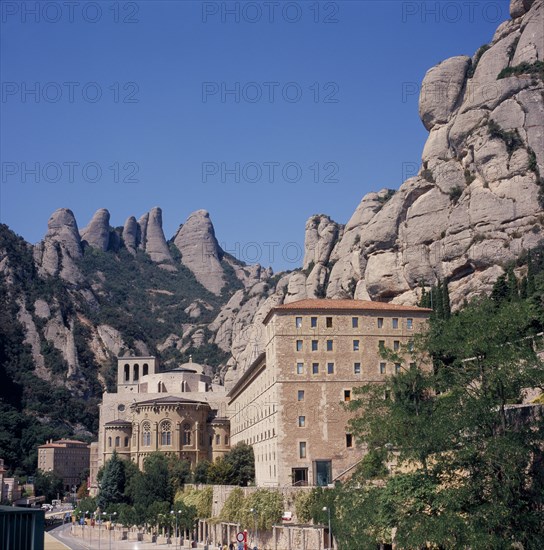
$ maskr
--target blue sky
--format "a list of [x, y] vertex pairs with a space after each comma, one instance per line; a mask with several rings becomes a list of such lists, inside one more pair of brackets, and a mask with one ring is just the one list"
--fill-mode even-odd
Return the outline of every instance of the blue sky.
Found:
[[163, 209], [164, 232], [169, 239], [192, 211], [203, 208], [209, 211], [222, 247], [244, 260], [273, 266], [276, 271], [300, 266], [306, 219], [314, 213], [324, 213], [345, 224], [365, 194], [385, 187], [397, 189], [418, 163], [427, 134], [417, 115], [417, 90], [427, 69], [453, 55], [472, 55], [479, 46], [490, 41], [498, 24], [508, 18], [508, 0], [441, 1], [229, 2], [155, 1], [135, 2], [1, 2], [1, 141], [0, 220], [33, 244], [43, 238], [51, 212], [60, 207], [72, 208], [82, 229], [98, 208], [108, 208], [113, 226], [122, 225], [129, 215], [138, 217], [156, 205]]

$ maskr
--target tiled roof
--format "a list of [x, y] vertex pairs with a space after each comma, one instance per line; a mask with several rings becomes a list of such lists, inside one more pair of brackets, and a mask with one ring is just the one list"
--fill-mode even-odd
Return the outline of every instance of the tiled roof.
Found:
[[131, 425], [133, 424], [129, 421], [123, 420], [113, 420], [115, 421], [110, 421], [105, 423], [105, 426], [112, 425]]
[[136, 402], [133, 406], [143, 405], [164, 404], [208, 404], [203, 401], [198, 401], [172, 396], [167, 396], [163, 397], [157, 398]]
[[383, 311], [414, 312], [429, 313], [433, 310], [412, 306], [407, 306], [383, 302], [364, 300], [336, 299], [305, 299], [272, 308], [263, 321], [265, 325], [274, 313], [308, 311]]

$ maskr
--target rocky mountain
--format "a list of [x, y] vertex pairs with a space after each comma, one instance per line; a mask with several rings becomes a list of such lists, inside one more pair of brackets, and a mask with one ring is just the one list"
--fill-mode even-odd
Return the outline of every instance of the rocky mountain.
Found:
[[[454, 308], [470, 297], [488, 292], [509, 263], [542, 241], [544, 173], [544, 0], [511, 0], [511, 19], [500, 25], [490, 44], [481, 47], [472, 57], [460, 56], [448, 59], [428, 71], [421, 86], [418, 114], [429, 132], [418, 175], [405, 181], [398, 190], [385, 189], [365, 195], [345, 226], [320, 213], [306, 222], [304, 259], [300, 270], [273, 275], [271, 269], [242, 263], [220, 249], [209, 213], [202, 209], [192, 213], [168, 241], [163, 233], [161, 208], [154, 208], [137, 219], [131, 215], [121, 227], [110, 227], [110, 212], [101, 208], [81, 231], [71, 210], [61, 208], [52, 214], [44, 240], [32, 247], [4, 226], [0, 226], [0, 300], [4, 314], [0, 326], [6, 345], [0, 347], [0, 360], [9, 383], [1, 397], [20, 413], [38, 419], [48, 437], [54, 429], [91, 435], [100, 391], [112, 381], [114, 357], [120, 354], [159, 354], [164, 365], [176, 365], [190, 356], [213, 367], [217, 377], [230, 386], [264, 348], [262, 320], [273, 306], [309, 297], [343, 298], [348, 297], [415, 304], [422, 289], [446, 280]], [[68, 411], [55, 405], [59, 399], [72, 404]]]
[[[313, 216], [306, 224], [304, 269], [278, 279], [275, 292], [255, 304], [254, 321], [233, 338], [230, 365], [242, 371], [263, 345], [260, 321], [273, 305], [310, 297], [373, 299], [403, 304], [415, 304], [422, 288], [447, 280], [454, 307], [479, 293], [487, 293], [508, 264], [542, 240], [544, 192], [544, 8], [542, 0], [511, 0], [511, 19], [499, 26], [490, 44], [482, 46], [472, 57], [460, 56], [447, 59], [427, 72], [420, 89], [419, 114], [429, 134], [423, 153], [419, 174], [405, 181], [396, 192], [386, 189], [365, 195], [345, 227], [324, 215]], [[226, 380], [234, 379], [240, 374], [231, 370]], [[237, 326], [236, 318], [225, 322]]]

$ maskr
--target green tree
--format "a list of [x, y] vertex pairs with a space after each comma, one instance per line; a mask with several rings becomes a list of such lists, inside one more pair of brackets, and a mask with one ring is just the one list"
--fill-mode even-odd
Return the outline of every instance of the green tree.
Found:
[[97, 500], [98, 505], [103, 512], [109, 505], [123, 502], [125, 489], [125, 469], [122, 461], [114, 450], [110, 459], [105, 463], [100, 480], [100, 489]]
[[34, 482], [34, 491], [36, 496], [45, 496], [46, 501], [49, 502], [54, 499], [62, 498], [64, 494], [64, 489], [62, 479], [54, 472], [43, 472], [39, 470], [35, 473]]
[[395, 455], [400, 467], [408, 466], [408, 473], [391, 477], [383, 476], [383, 487], [355, 484], [336, 491], [338, 517], [350, 510], [351, 517], [357, 504], [357, 527], [346, 541], [345, 548], [356, 548], [351, 541], [360, 537], [359, 548], [372, 548], [376, 541], [389, 542], [395, 528], [397, 545], [404, 548], [417, 548], [430, 544], [442, 548], [510, 548], [512, 543], [520, 543], [525, 549], [540, 548], [544, 534], [543, 500], [542, 443], [544, 428], [541, 415], [522, 417], [519, 410], [509, 408], [510, 404], [521, 402], [524, 388], [544, 387], [544, 369], [528, 338], [536, 314], [529, 303], [514, 299], [500, 302], [486, 299], [469, 306], [449, 319], [434, 318], [428, 335], [422, 342], [433, 358], [434, 372], [425, 372], [416, 368], [408, 369], [386, 381], [392, 398], [383, 399], [384, 389], [372, 384], [359, 389], [349, 408], [358, 413], [349, 428], [372, 449]]
[[145, 518], [145, 511], [154, 502], [165, 502], [172, 503], [173, 493], [168, 464], [168, 460], [163, 453], [157, 451], [152, 453], [145, 458], [144, 463], [144, 471], [139, 475], [133, 475], [130, 489], [132, 498], [140, 519]]
[[180, 459], [176, 457], [170, 457], [168, 461], [168, 468], [170, 480], [170, 483], [172, 487], [173, 494], [187, 483], [191, 481], [192, 476], [190, 463], [186, 460]]
[[245, 443], [237, 443], [224, 457], [225, 463], [230, 466], [231, 471], [228, 479], [229, 483], [241, 486], [245, 486], [254, 482], [255, 476], [255, 459], [253, 449], [251, 446]]
[[194, 470], [194, 482], [197, 484], [204, 484], [208, 483], [209, 476], [209, 472], [211, 465], [210, 461], [205, 460], [201, 460], [196, 466]]

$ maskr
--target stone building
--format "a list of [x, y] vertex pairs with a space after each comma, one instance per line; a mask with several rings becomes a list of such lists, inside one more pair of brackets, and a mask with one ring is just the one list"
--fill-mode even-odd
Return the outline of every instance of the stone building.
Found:
[[213, 460], [230, 450], [229, 422], [226, 418], [226, 392], [223, 386], [213, 383], [210, 375], [205, 373], [206, 368], [192, 361], [172, 370], [162, 371], [155, 357], [118, 357], [117, 392], [105, 392], [100, 407], [99, 434], [90, 478], [91, 494], [96, 493], [96, 472], [111, 456], [114, 451], [123, 459], [131, 460], [142, 469], [144, 458], [156, 450], [189, 461], [193, 467], [201, 460]]
[[[351, 400], [353, 388], [369, 382], [382, 383], [386, 376], [409, 367], [411, 340], [426, 324], [430, 311], [422, 308], [359, 300], [315, 300], [311, 299], [274, 307], [265, 318], [266, 342], [265, 349], [242, 375], [228, 394], [232, 445], [242, 441], [253, 446], [256, 462], [256, 483], [261, 486], [312, 485], [327, 485], [352, 468], [362, 457], [365, 450], [358, 447], [346, 427], [350, 414], [341, 404]], [[397, 363], [383, 359], [379, 349], [385, 347], [397, 351], [404, 360]]]
[[6, 477], [7, 471], [4, 466], [4, 460], [0, 457], [0, 503], [10, 503], [17, 500], [21, 497], [21, 493], [19, 484], [17, 478], [11, 477]]
[[49, 441], [45, 444], [38, 447], [38, 469], [44, 472], [53, 472], [61, 478], [65, 491], [71, 491], [73, 486], [79, 486], [81, 482], [85, 480], [85, 476], [90, 464], [90, 449], [88, 444], [77, 440], [62, 439], [55, 441]]

